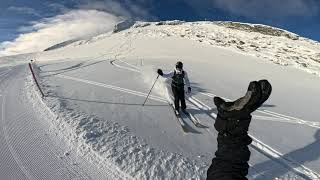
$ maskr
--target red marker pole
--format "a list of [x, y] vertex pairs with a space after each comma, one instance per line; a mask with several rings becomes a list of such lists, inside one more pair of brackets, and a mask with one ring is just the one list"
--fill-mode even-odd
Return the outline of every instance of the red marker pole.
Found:
[[32, 74], [34, 80], [43, 98], [44, 96], [45, 98], [45, 96], [39, 85], [39, 84], [34, 73], [31, 63], [29, 63], [29, 67]]

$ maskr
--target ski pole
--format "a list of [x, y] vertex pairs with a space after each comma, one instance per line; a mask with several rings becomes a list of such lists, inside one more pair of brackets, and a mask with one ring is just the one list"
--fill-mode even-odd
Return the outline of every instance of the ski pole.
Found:
[[153, 84], [153, 85], [150, 90], [142, 106], [144, 106], [153, 88], [159, 77], [159, 73], [156, 79]]

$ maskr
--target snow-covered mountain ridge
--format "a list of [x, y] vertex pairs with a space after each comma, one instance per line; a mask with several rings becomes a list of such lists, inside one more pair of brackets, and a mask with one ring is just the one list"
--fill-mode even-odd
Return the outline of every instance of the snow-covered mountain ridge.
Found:
[[315, 74], [319, 75], [320, 69], [320, 43], [307, 39], [286, 31], [262, 25], [255, 25], [230, 22], [199, 22], [197, 23], [183, 23], [175, 25], [166, 25], [157, 26], [157, 23], [146, 26], [145, 23], [137, 24], [133, 27], [140, 27], [131, 30], [133, 34], [143, 34], [147, 36], [178, 36], [184, 38], [191, 39], [203, 43], [215, 46], [227, 47], [243, 53], [252, 55], [266, 59], [278, 64], [287, 66], [291, 65]]
[[[235, 22], [225, 22], [221, 21], [211, 22], [186, 22], [177, 20], [175, 21], [148, 22], [137, 22], [130, 27], [130, 28], [123, 31], [117, 32], [126, 36], [144, 36], [157, 38], [166, 37], [177, 37], [192, 40], [209, 45], [227, 48], [244, 54], [248, 54], [268, 60], [280, 65], [287, 66], [292, 66], [317, 75], [320, 75], [320, 43], [300, 36], [285, 30], [264, 25]], [[94, 42], [107, 37], [113, 36], [113, 33], [107, 33], [85, 40], [77, 41], [70, 46], [76, 46]]]

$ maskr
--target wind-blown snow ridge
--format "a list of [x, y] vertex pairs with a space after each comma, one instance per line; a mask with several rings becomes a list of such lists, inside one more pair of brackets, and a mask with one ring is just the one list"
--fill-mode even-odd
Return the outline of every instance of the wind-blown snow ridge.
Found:
[[[80, 155], [85, 157], [93, 163], [99, 166], [103, 170], [109, 171], [110, 175], [116, 179], [150, 179], [151, 177], [154, 179], [202, 179], [208, 165], [204, 164], [200, 167], [190, 160], [182, 156], [182, 155], [154, 149], [144, 142], [144, 140], [132, 135], [128, 129], [116, 123], [106, 120], [99, 119], [94, 116], [88, 115], [75, 109], [69, 108], [67, 102], [58, 98], [50, 91], [50, 96], [43, 100], [36, 93], [33, 85], [29, 85], [28, 90], [28, 96], [29, 100], [35, 103], [38, 108], [39, 113], [44, 117], [51, 119], [53, 129], [57, 132], [61, 132], [70, 144], [71, 148]], [[41, 82], [46, 87], [50, 86], [45, 82]]]

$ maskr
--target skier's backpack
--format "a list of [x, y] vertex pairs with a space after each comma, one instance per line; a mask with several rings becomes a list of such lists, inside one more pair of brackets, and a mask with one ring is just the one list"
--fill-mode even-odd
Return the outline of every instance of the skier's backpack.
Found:
[[175, 70], [174, 71], [174, 75], [172, 77], [172, 84], [176, 86], [182, 86], [184, 85], [184, 81], [185, 71], [184, 73], [183, 69], [181, 74], [177, 74]]

